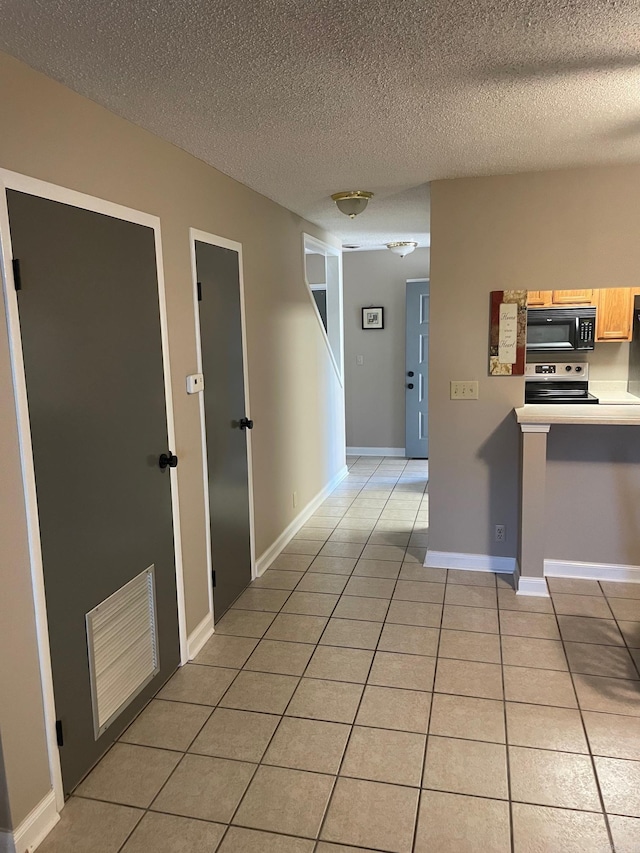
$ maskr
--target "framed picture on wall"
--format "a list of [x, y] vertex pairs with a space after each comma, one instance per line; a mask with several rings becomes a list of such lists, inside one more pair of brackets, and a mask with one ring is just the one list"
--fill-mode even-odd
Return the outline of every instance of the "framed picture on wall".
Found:
[[383, 307], [362, 307], [362, 329], [384, 329]]

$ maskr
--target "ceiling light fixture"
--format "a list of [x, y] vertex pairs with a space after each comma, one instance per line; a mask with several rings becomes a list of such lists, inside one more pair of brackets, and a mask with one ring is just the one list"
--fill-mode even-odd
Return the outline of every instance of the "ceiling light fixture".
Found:
[[359, 191], [344, 191], [332, 194], [331, 198], [336, 204], [340, 211], [352, 219], [356, 216], [364, 211], [367, 206], [369, 199], [373, 197], [373, 192], [357, 190]]
[[395, 241], [387, 244], [387, 248], [393, 253], [398, 255], [402, 258], [414, 251], [417, 247], [418, 243], [414, 241]]

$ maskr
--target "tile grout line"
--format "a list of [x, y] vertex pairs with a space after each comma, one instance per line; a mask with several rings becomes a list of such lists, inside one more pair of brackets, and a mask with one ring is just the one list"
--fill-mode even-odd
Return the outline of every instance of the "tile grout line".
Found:
[[440, 625], [438, 630], [438, 634], [431, 695], [426, 731], [425, 742], [425, 746], [422, 759], [420, 775], [420, 788], [417, 807], [412, 848], [412, 853], [416, 853], [416, 846], [418, 839], [418, 833], [420, 821], [420, 815], [425, 789], [424, 787], [426, 766], [433, 709], [434, 702], [436, 681], [438, 670], [438, 665], [443, 626], [444, 614], [444, 601], [446, 597], [446, 589], [448, 577], [448, 570], [445, 570], [445, 576], [443, 602], [440, 617]]
[[509, 824], [510, 845], [511, 853], [515, 853], [515, 834], [511, 775], [510, 760], [510, 751], [509, 732], [507, 714], [507, 705], [505, 675], [505, 669], [502, 636], [502, 625], [499, 604], [499, 595], [496, 581], [496, 592], [498, 620], [498, 625], [499, 631], [498, 636], [502, 686], [503, 697], [502, 701], [505, 737], [505, 753], [507, 781]]
[[612, 851], [616, 849], [614, 844], [613, 837], [597, 770], [590, 740], [588, 734], [581, 704], [575, 682], [574, 674], [571, 668], [566, 648], [565, 640], [561, 630], [553, 594], [550, 593], [551, 604], [564, 654], [567, 661], [568, 669], [585, 740], [588, 751], [588, 755], [599, 800], [601, 806], [601, 810], [610, 846]]
[[[603, 595], [611, 612], [614, 623], [623, 641], [623, 645], [622, 648], [626, 649], [627, 653], [631, 659], [632, 663], [640, 678], [640, 654], [638, 661], [632, 653], [632, 649], [628, 644], [626, 634], [620, 629], [619, 621], [629, 621], [627, 620], [618, 620], [618, 619], [609, 603], [609, 597], [602, 587], [602, 582], [598, 582]], [[639, 612], [640, 614], [640, 599], [638, 599], [638, 604]], [[626, 599], [629, 600], [637, 600], [635, 599]], [[616, 598], [614, 595], [612, 598]]]
[[[322, 835], [335, 793], [343, 764], [349, 748], [359, 712], [361, 708], [367, 685], [374, 663], [377, 651], [384, 628], [384, 621], [383, 626], [378, 637], [364, 684], [362, 686], [362, 690], [352, 721], [347, 739], [335, 777], [329, 798], [328, 798], [316, 837], [316, 850], [321, 841]], [[397, 584], [397, 579], [394, 585], [394, 591]]]

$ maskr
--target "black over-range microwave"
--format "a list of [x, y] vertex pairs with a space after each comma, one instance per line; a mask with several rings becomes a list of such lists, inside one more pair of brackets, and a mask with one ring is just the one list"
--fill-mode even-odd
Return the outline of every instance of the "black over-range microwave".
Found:
[[575, 308], [530, 308], [527, 312], [527, 332], [526, 349], [530, 352], [549, 352], [586, 351], [594, 349], [595, 341], [596, 307], [577, 307]]

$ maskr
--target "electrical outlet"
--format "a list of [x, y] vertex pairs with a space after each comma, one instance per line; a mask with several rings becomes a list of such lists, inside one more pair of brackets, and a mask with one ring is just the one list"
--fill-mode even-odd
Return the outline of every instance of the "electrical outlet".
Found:
[[450, 399], [455, 400], [470, 400], [472, 399], [477, 400], [479, 396], [479, 390], [478, 381], [469, 380], [467, 381], [450, 381]]
[[496, 524], [495, 527], [495, 542], [504, 542], [506, 539], [506, 526], [502, 524]]
[[293, 491], [292, 496], [292, 502], [293, 508], [296, 508], [298, 503], [298, 496], [297, 491]]

